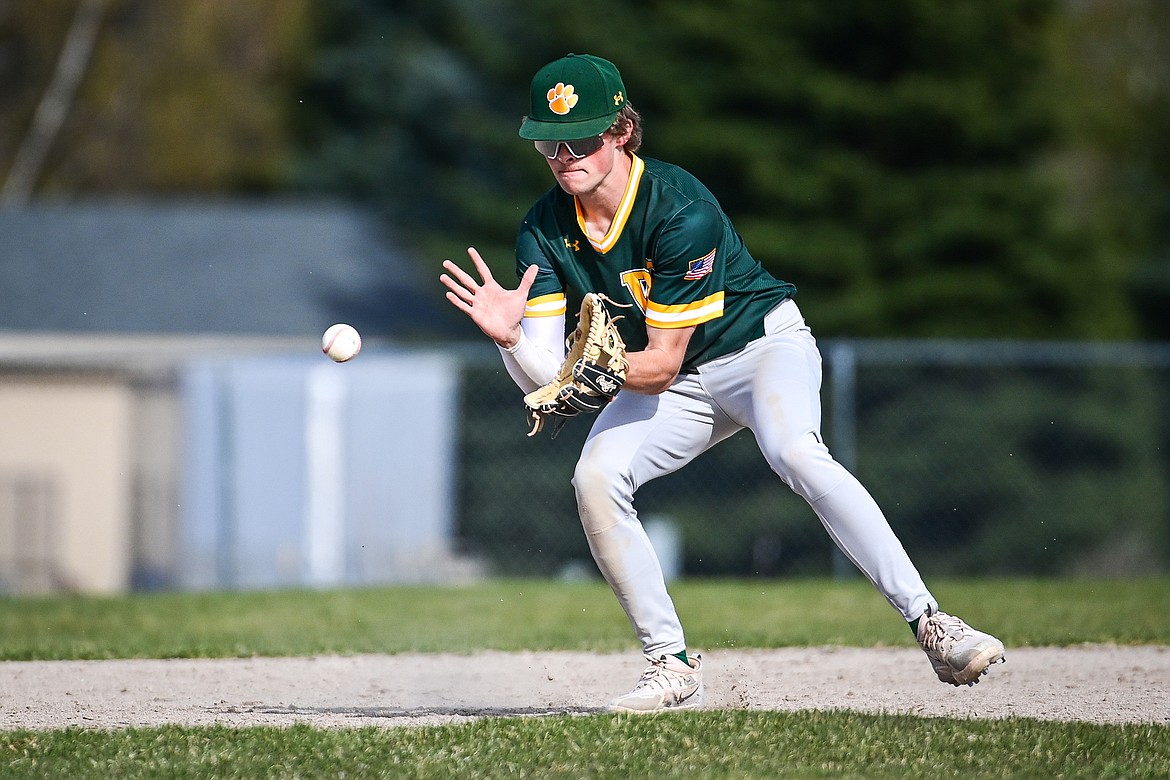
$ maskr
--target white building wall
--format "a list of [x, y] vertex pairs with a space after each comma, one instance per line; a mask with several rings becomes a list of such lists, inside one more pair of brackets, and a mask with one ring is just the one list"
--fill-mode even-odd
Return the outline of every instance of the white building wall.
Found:
[[200, 360], [185, 368], [182, 381], [186, 439], [179, 581], [186, 588], [322, 587], [448, 580], [466, 571], [453, 552], [455, 432], [450, 420], [457, 397], [457, 366], [438, 353], [364, 354], [352, 363], [332, 364], [317, 356]]
[[114, 377], [51, 375], [3, 378], [0, 382], [0, 591], [22, 593], [77, 592], [102, 594], [123, 591], [129, 584], [131, 561], [131, 480], [133, 469], [133, 393]]

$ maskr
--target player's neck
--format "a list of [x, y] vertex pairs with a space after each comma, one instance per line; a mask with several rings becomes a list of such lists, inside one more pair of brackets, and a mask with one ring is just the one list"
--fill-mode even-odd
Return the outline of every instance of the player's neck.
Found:
[[610, 171], [595, 188], [587, 192], [580, 193], [576, 196], [578, 208], [583, 219], [586, 232], [593, 238], [600, 239], [608, 233], [627, 189], [632, 171], [632, 157], [623, 151]]

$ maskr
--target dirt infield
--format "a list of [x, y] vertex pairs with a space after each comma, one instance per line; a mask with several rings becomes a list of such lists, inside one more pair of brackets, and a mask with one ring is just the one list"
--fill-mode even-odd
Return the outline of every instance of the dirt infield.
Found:
[[[0, 729], [115, 728], [169, 724], [242, 726], [308, 724], [319, 727], [402, 726], [458, 722], [477, 717], [599, 712], [609, 699], [631, 687], [645, 665], [638, 654], [490, 653], [469, 656], [416, 654], [202, 660], [0, 662]], [[999, 665], [977, 686], [957, 689], [937, 682], [924, 656], [916, 649], [815, 648], [750, 651], [718, 649], [705, 654], [706, 708], [785, 711], [844, 709], [864, 712], [987, 718], [1018, 716], [1043, 719], [1170, 724], [1170, 647], [1119, 647], [1095, 645], [1061, 649], [1037, 648], [1008, 649], [1007, 663]]]

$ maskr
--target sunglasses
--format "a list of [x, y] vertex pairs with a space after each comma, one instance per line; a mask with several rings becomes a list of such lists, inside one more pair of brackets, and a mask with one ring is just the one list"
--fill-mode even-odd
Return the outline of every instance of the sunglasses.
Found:
[[571, 156], [575, 159], [582, 159], [598, 151], [604, 145], [603, 134], [592, 137], [566, 141], [558, 141], [542, 140], [534, 141], [535, 148], [548, 159], [554, 159], [558, 156], [559, 146], [563, 144]]

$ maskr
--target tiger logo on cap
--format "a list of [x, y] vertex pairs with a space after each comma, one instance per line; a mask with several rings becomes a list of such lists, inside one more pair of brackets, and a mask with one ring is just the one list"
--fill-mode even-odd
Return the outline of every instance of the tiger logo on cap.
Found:
[[558, 82], [555, 87], [549, 90], [547, 94], [547, 98], [550, 110], [559, 116], [567, 115], [572, 108], [577, 104], [579, 97], [575, 94], [575, 90], [573, 86]]

